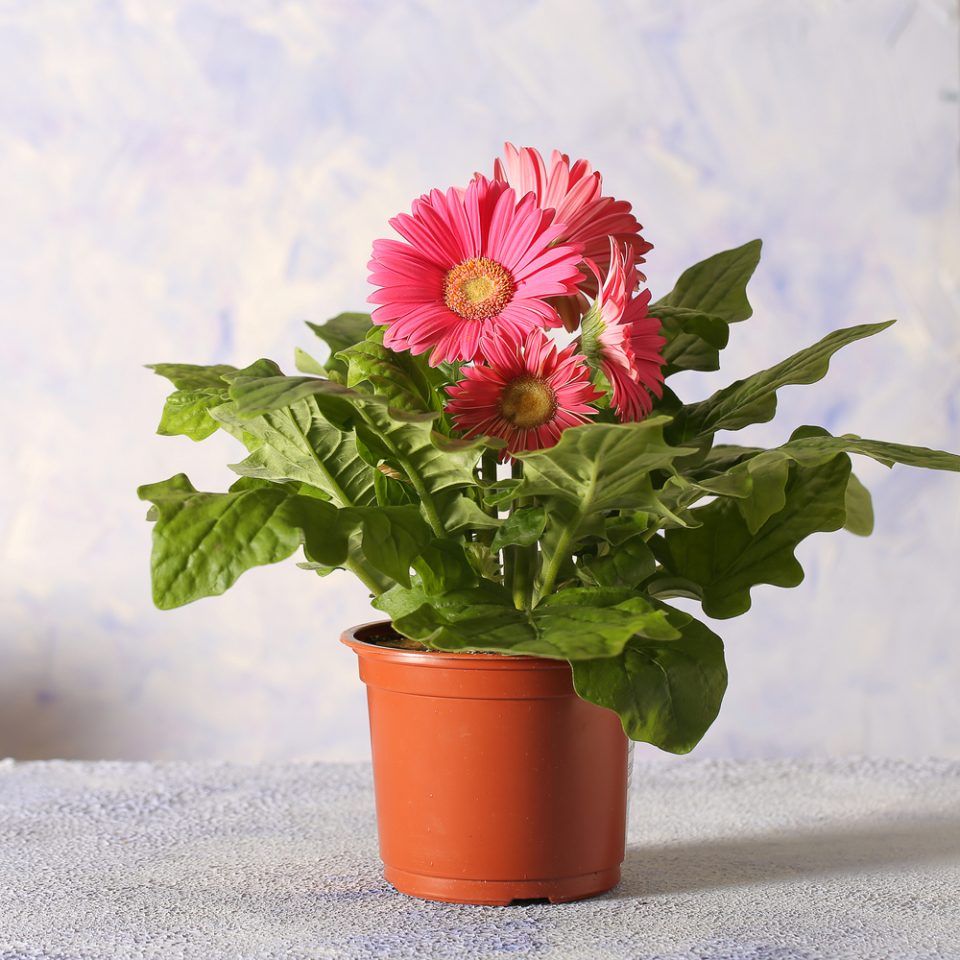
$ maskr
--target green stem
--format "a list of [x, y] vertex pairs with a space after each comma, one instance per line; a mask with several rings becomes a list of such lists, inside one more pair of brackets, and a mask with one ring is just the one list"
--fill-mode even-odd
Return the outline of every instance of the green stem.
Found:
[[386, 591], [389, 587], [389, 582], [385, 582], [380, 574], [370, 568], [363, 559], [349, 559], [344, 563], [345, 568], [355, 575], [374, 595], [378, 595]]
[[546, 566], [538, 593], [538, 600], [552, 593], [561, 568], [573, 542], [575, 525], [568, 525], [560, 535], [550, 561]]
[[418, 497], [425, 516], [434, 533], [438, 537], [444, 537], [446, 532], [432, 497], [419, 476], [408, 461], [398, 457], [398, 461], [404, 469]]
[[[506, 553], [512, 558], [513, 568], [512, 582], [510, 586], [515, 607], [519, 610], [530, 610], [533, 605], [533, 587], [539, 547], [535, 543], [529, 546], [517, 545], [507, 548]], [[512, 468], [513, 479], [522, 479], [523, 475], [522, 463], [514, 461]], [[520, 498], [515, 503], [514, 510], [530, 505], [532, 500], [528, 498]]]

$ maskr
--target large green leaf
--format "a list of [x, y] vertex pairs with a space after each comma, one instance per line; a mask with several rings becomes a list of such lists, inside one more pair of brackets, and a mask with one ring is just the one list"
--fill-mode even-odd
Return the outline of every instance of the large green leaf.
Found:
[[769, 421], [775, 416], [777, 402], [776, 391], [785, 385], [814, 383], [827, 373], [831, 356], [844, 346], [884, 330], [895, 321], [862, 325], [832, 332], [816, 344], [797, 353], [773, 367], [745, 379], [737, 381], [703, 401], [683, 407], [667, 434], [677, 443], [707, 443], [718, 430], [737, 430], [750, 424]]
[[803, 570], [794, 555], [795, 548], [804, 539], [815, 532], [836, 530], [843, 526], [846, 516], [845, 499], [850, 469], [849, 457], [841, 455], [814, 467], [792, 466], [785, 490], [785, 505], [753, 533], [734, 500], [720, 499], [691, 511], [702, 524], [696, 528], [667, 530], [663, 536], [654, 538], [650, 543], [665, 571], [650, 582], [649, 589], [661, 595], [670, 595], [657, 580], [662, 576], [667, 584], [672, 577], [694, 585], [708, 616], [726, 619], [746, 612], [751, 604], [750, 587], [764, 583], [785, 587], [797, 586], [803, 579]]
[[542, 544], [543, 564], [538, 589], [539, 596], [549, 595], [557, 582], [576, 574], [570, 559], [578, 537], [587, 535], [590, 522], [604, 511], [634, 509], [665, 515], [670, 514], [654, 490], [650, 474], [654, 470], [669, 468], [676, 458], [695, 452], [693, 448], [671, 447], [663, 439], [664, 426], [671, 421], [666, 417], [651, 417], [641, 423], [621, 424], [590, 424], [565, 430], [558, 444], [551, 448], [518, 455], [523, 463], [523, 480], [515, 490], [516, 496], [536, 496], [547, 511], [547, 524]]
[[341, 428], [351, 426], [357, 416], [356, 404], [377, 402], [375, 398], [364, 395], [332, 380], [313, 377], [293, 377], [281, 375], [262, 377], [238, 375], [232, 377], [229, 395], [234, 402], [237, 414], [243, 417], [256, 417], [292, 406], [304, 399], [312, 399], [323, 411], [326, 418]]
[[326, 563], [339, 563], [346, 559], [346, 540], [317, 535], [317, 531], [335, 529], [337, 511], [333, 506], [315, 498], [298, 496], [295, 485], [240, 483], [232, 492], [223, 494], [197, 492], [186, 476], [181, 473], [165, 481], [140, 487], [137, 495], [155, 505], [151, 515], [157, 520], [153, 533], [152, 574], [154, 603], [161, 609], [174, 608], [204, 597], [222, 594], [245, 571], [254, 566], [275, 563], [291, 555], [305, 539], [304, 527], [311, 528], [316, 555]]
[[481, 442], [457, 440], [444, 437], [433, 429], [431, 417], [405, 417], [383, 406], [371, 405], [363, 407], [363, 421], [356, 424], [356, 434], [367, 453], [411, 484], [431, 525], [438, 534], [444, 531], [440, 510], [444, 499], [438, 496], [444, 492], [475, 486], [477, 482], [474, 471], [484, 446]]
[[418, 582], [409, 588], [399, 585], [392, 587], [372, 601], [373, 606], [387, 614], [395, 624], [401, 619], [428, 604], [446, 621], [458, 618], [473, 618], [513, 611], [512, 595], [502, 585], [482, 580], [471, 588], [455, 589], [434, 593]]
[[[724, 445], [712, 449], [703, 462], [689, 471], [690, 477], [672, 477], [665, 489], [674, 495], [665, 499], [669, 505], [687, 505], [702, 496], [713, 495], [740, 497], [737, 505], [751, 532], [756, 532], [767, 520], [784, 506], [786, 482], [790, 465], [796, 463], [810, 467], [824, 463], [846, 452], [868, 456], [888, 466], [898, 463], [911, 466], [960, 472], [960, 457], [945, 451], [865, 439], [852, 435], [834, 437], [820, 427], [804, 426], [797, 429], [786, 444], [769, 450]], [[870, 495], [857, 479], [852, 476], [847, 489], [847, 529], [860, 535], [867, 535], [872, 531], [873, 519]]]
[[760, 259], [762, 243], [758, 238], [736, 248], [716, 254], [692, 266], [682, 274], [672, 291], [651, 307], [650, 313], [657, 316], [657, 308], [662, 305], [693, 310], [717, 317], [729, 323], [745, 320], [752, 315], [752, 308], [746, 296], [746, 286]]
[[617, 656], [577, 661], [573, 663], [574, 686], [582, 698], [617, 712], [630, 739], [649, 743], [672, 753], [687, 753], [699, 742], [718, 714], [727, 683], [722, 641], [703, 624], [676, 610], [670, 610], [670, 622], [679, 629], [679, 636], [673, 639], [631, 638]]
[[237, 435], [241, 435], [251, 454], [240, 463], [230, 466], [240, 475], [271, 480], [295, 480], [304, 482], [322, 491], [339, 506], [365, 506], [375, 502], [373, 470], [358, 454], [355, 436], [331, 425], [321, 412], [315, 398], [311, 396], [286, 407], [255, 417], [240, 416], [233, 402], [212, 409], [211, 414], [217, 421], [230, 426]]
[[889, 466], [896, 464], [955, 472], [960, 472], [960, 456], [944, 451], [921, 447], [860, 438], [854, 435], [831, 436], [819, 427], [802, 427], [795, 431], [789, 442], [771, 452], [782, 452], [802, 464], [817, 464], [841, 453], [861, 454]]
[[341, 515], [357, 518], [362, 528], [361, 549], [364, 557], [378, 570], [399, 583], [410, 587], [410, 570], [415, 560], [433, 538], [433, 534], [416, 505], [400, 506], [380, 506], [353, 508], [341, 511]]
[[518, 454], [523, 463], [524, 479], [514, 493], [518, 496], [535, 496], [561, 499], [575, 505], [582, 514], [611, 509], [652, 508], [657, 502], [648, 476], [651, 471], [668, 468], [676, 458], [693, 453], [695, 449], [670, 446], [664, 441], [663, 430], [670, 421], [668, 417], [651, 417], [642, 422], [625, 424], [590, 424], [565, 430], [559, 442], [551, 448]]
[[[339, 435], [339, 447], [350, 449], [344, 436], [352, 430], [352, 472], [359, 472], [364, 465], [376, 468], [386, 467], [393, 478], [410, 483], [433, 530], [438, 534], [444, 531], [436, 496], [443, 491], [476, 485], [474, 468], [484, 447], [483, 442], [447, 438], [433, 430], [437, 412], [412, 413], [388, 407], [385, 398], [361, 393], [331, 381], [305, 377], [236, 378], [232, 381], [230, 394], [234, 402], [233, 413], [243, 419], [248, 417], [276, 426], [286, 417], [293, 422], [292, 430], [284, 430], [284, 440], [294, 442], [294, 451], [284, 448], [285, 459], [316, 476], [317, 471], [302, 459], [312, 449], [317, 468], [333, 467], [331, 474], [349, 465], [340, 462], [330, 463], [327, 449], [317, 447], [332, 430]], [[349, 505], [331, 486], [330, 478], [323, 482], [291, 474], [329, 492], [338, 503]], [[261, 449], [256, 449], [242, 466], [246, 474], [251, 469], [260, 469]], [[245, 422], [243, 429], [256, 433], [256, 428]], [[318, 434], [316, 439], [306, 431], [310, 425]], [[374, 479], [366, 472], [372, 489]], [[219, 407], [216, 414], [219, 420], [223, 411]]]
[[469, 605], [443, 608], [432, 600], [393, 620], [398, 632], [435, 648], [450, 651], [470, 650], [524, 654], [571, 660], [617, 655], [631, 637], [638, 634], [663, 639], [677, 637], [677, 631], [668, 622], [665, 614], [631, 590], [573, 588], [558, 592], [530, 611], [517, 610], [506, 605]]

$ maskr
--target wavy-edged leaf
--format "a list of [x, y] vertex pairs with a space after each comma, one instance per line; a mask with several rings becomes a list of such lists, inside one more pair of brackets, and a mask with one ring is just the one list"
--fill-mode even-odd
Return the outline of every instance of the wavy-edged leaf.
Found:
[[666, 595], [657, 581], [662, 578], [676, 578], [696, 585], [706, 615], [721, 619], [736, 616], [747, 611], [751, 604], [750, 591], [753, 586], [764, 583], [784, 587], [797, 586], [803, 579], [803, 570], [793, 554], [796, 546], [810, 534], [836, 530], [843, 526], [846, 516], [845, 499], [850, 469], [849, 457], [841, 455], [814, 467], [792, 466], [785, 490], [785, 505], [755, 532], [751, 531], [734, 500], [720, 499], [691, 511], [702, 525], [689, 529], [672, 529], [651, 541], [651, 546], [664, 570], [653, 578], [650, 588], [660, 595]]
[[[304, 526], [326, 528], [335, 526], [337, 509], [321, 500], [296, 495], [296, 486], [245, 484], [228, 493], [199, 493], [184, 474], [179, 474], [165, 481], [140, 487], [137, 494], [154, 505], [153, 547], [151, 564], [154, 603], [161, 609], [171, 609], [204, 597], [222, 594], [250, 567], [277, 562], [290, 556], [305, 540]], [[342, 562], [346, 557], [345, 540], [337, 547], [325, 538], [318, 551], [326, 560]]]
[[578, 694], [584, 699], [615, 711], [620, 717], [625, 733], [633, 740], [650, 743], [670, 753], [686, 754], [699, 742], [718, 714], [727, 683], [722, 640], [700, 622], [672, 608], [665, 608], [669, 613], [670, 622], [680, 631], [675, 639], [631, 638], [618, 656], [577, 661], [573, 663], [573, 680]]
[[341, 516], [356, 518], [362, 528], [361, 550], [364, 557], [378, 570], [397, 582], [410, 587], [410, 570], [416, 559], [433, 538], [433, 533], [415, 505], [351, 508], [341, 511]]
[[394, 627], [404, 635], [438, 649], [453, 651], [470, 650], [524, 654], [571, 660], [617, 655], [630, 638], [637, 634], [667, 639], [678, 635], [663, 613], [633, 591], [583, 588], [570, 588], [549, 598], [531, 611], [521, 611], [505, 605], [440, 608], [435, 602], [425, 603], [394, 620]]
[[834, 331], [812, 346], [800, 351], [773, 367], [732, 384], [703, 401], [683, 407], [676, 417], [668, 432], [669, 437], [677, 442], [698, 444], [709, 441], [718, 430], [737, 430], [750, 424], [770, 421], [775, 414], [777, 405], [777, 390], [786, 385], [814, 383], [828, 372], [830, 358], [842, 347], [885, 330], [895, 321], [861, 325]]
[[648, 476], [651, 471], [670, 467], [675, 459], [696, 452], [693, 448], [670, 446], [664, 439], [664, 428], [671, 420], [667, 417], [651, 417], [639, 423], [619, 424], [594, 423], [566, 429], [557, 444], [551, 448], [517, 454], [524, 467], [523, 480], [515, 491], [517, 496], [535, 496], [560, 499], [576, 505], [582, 514], [610, 509], [653, 508], [657, 502]]
[[760, 260], [762, 241], [757, 239], [736, 248], [721, 252], [702, 261], [687, 269], [678, 280], [673, 290], [650, 308], [650, 313], [656, 316], [659, 306], [668, 306], [693, 310], [717, 317], [728, 323], [738, 322], [752, 317], [752, 308], [746, 296], [746, 286]]
[[339, 506], [367, 506], [375, 501], [373, 470], [358, 454], [355, 435], [335, 428], [321, 412], [314, 397], [308, 397], [284, 408], [253, 418], [238, 416], [234, 403], [223, 404], [210, 412], [217, 421], [229, 426], [247, 444], [250, 454], [246, 459], [230, 467], [240, 475], [271, 480], [298, 480], [319, 489]]

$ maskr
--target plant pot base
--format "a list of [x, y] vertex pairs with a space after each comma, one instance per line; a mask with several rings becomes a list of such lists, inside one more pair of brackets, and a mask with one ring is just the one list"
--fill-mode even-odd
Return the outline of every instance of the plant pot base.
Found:
[[518, 901], [545, 900], [551, 903], [563, 903], [592, 897], [612, 889], [620, 880], [620, 866], [608, 870], [549, 880], [515, 880], [493, 881], [440, 877], [418, 874], [387, 866], [384, 870], [385, 879], [400, 892], [426, 900], [477, 905], [508, 906]]

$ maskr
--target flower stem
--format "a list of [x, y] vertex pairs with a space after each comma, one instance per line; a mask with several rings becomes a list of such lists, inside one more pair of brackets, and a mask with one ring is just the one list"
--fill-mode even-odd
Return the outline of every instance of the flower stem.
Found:
[[[528, 546], [515, 545], [505, 549], [512, 559], [512, 581], [510, 586], [515, 607], [519, 610], [530, 610], [533, 605], [533, 587], [538, 556], [538, 544], [534, 543]], [[522, 479], [523, 475], [522, 463], [514, 460], [512, 468], [513, 479]], [[519, 509], [532, 503], [529, 498], [516, 499], [514, 509]]]

